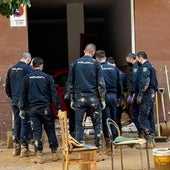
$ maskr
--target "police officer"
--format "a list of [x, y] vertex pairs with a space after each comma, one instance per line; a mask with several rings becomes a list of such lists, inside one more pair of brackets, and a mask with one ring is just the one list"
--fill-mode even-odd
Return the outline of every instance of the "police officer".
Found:
[[147, 54], [143, 51], [141, 51], [137, 53], [136, 56], [137, 61], [141, 64], [141, 70], [139, 84], [139, 92], [137, 98], [137, 102], [139, 105], [139, 120], [141, 124], [142, 128], [144, 132], [145, 137], [147, 141], [147, 147], [149, 148], [153, 148], [155, 144], [154, 139], [155, 131], [155, 127], [154, 108], [155, 93], [158, 89], [158, 83], [156, 75], [156, 71], [154, 67], [147, 59]]
[[[106, 122], [107, 118], [111, 118], [113, 120], [118, 124], [119, 124], [119, 119], [117, 113], [117, 105], [118, 99], [121, 100], [123, 95], [123, 91], [122, 84], [118, 68], [116, 67], [112, 64], [106, 61], [106, 59], [107, 59], [104, 51], [102, 50], [97, 50], [95, 54], [96, 60], [100, 62], [101, 64], [102, 69], [105, 82], [106, 86], [106, 97], [105, 95], [106, 106], [104, 110], [103, 111], [102, 117], [103, 123], [103, 131], [106, 142], [106, 146], [108, 146], [109, 135], [108, 134], [107, 126]], [[117, 134], [114, 128], [112, 131], [114, 138], [117, 137]]]
[[117, 67], [116, 66], [115, 61], [113, 57], [109, 57], [107, 58], [107, 62], [108, 62], [112, 64], [118, 69], [120, 77], [120, 79], [122, 83], [123, 92], [123, 96], [118, 97], [117, 112], [117, 114], [118, 122], [117, 122], [121, 133], [122, 133], [122, 129], [121, 120], [122, 114], [126, 109], [126, 101], [128, 89], [128, 79], [126, 73], [121, 70]]
[[127, 99], [127, 103], [130, 105], [132, 105], [132, 120], [134, 123], [138, 131], [138, 136], [139, 138], [143, 138], [143, 131], [139, 121], [139, 106], [136, 101], [136, 98], [138, 94], [139, 90], [138, 85], [139, 85], [140, 75], [140, 66], [138, 62], [137, 63], [136, 55], [133, 53], [128, 53], [126, 56], [126, 60], [130, 68], [130, 80], [129, 95]]
[[97, 62], [93, 57], [95, 53], [97, 47], [93, 44], [88, 44], [85, 48], [84, 52], [84, 56], [81, 57], [77, 59], [71, 64], [67, 83], [67, 93], [64, 95], [72, 97], [71, 98], [71, 107], [75, 109], [75, 122], [76, 134], [76, 138], [79, 142], [83, 142], [84, 140], [84, 128], [83, 126], [84, 114], [88, 113], [91, 118], [93, 124], [94, 130], [94, 142], [95, 144], [98, 148], [98, 161], [105, 159], [101, 156], [100, 148], [101, 148], [103, 143], [102, 142], [103, 133], [102, 128], [102, 107], [104, 110], [105, 106], [105, 94], [106, 92], [105, 83], [100, 63]]
[[32, 67], [29, 65], [31, 61], [31, 54], [28, 52], [23, 52], [21, 55], [20, 61], [9, 69], [7, 73], [5, 88], [7, 96], [11, 98], [12, 102], [12, 109], [14, 117], [14, 125], [13, 134], [14, 138], [13, 139], [14, 147], [12, 155], [15, 156], [20, 155], [21, 157], [25, 157], [29, 156], [28, 143], [29, 140], [32, 136], [32, 132], [30, 124], [30, 119], [29, 115], [25, 116], [25, 119], [21, 119], [20, 115], [19, 114], [20, 111], [19, 106], [19, 102], [20, 92], [22, 80], [24, 76], [32, 71]]
[[[58, 142], [56, 137], [54, 117], [51, 106], [52, 102], [56, 108], [59, 109], [61, 108], [61, 104], [59, 100], [55, 86], [54, 81], [51, 76], [43, 72], [43, 60], [40, 58], [35, 57], [32, 61], [32, 65], [34, 70], [29, 74], [24, 77], [22, 86], [21, 91], [21, 100], [20, 102], [21, 114], [23, 117], [27, 114], [26, 112], [27, 110], [30, 115], [31, 121], [32, 123], [33, 135], [35, 143], [36, 158], [35, 161], [37, 163], [43, 163], [43, 159], [42, 154], [43, 150], [42, 135], [42, 129], [44, 128], [48, 138], [49, 146], [51, 150], [52, 154], [52, 161], [54, 161], [58, 160], [57, 147], [58, 149]], [[28, 107], [27, 109], [26, 103], [28, 103]]]

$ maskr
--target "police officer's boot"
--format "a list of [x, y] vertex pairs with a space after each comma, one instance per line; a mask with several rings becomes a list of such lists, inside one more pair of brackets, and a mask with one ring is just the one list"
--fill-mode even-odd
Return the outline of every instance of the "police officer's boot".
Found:
[[15, 156], [16, 156], [20, 155], [21, 149], [20, 144], [18, 143], [14, 143], [14, 147], [12, 155]]
[[140, 138], [144, 139], [145, 137], [144, 133], [141, 129], [138, 133], [138, 138]]
[[26, 146], [21, 145], [21, 148], [20, 157], [29, 157], [30, 156], [30, 152]]
[[103, 149], [100, 145], [97, 149], [97, 162], [104, 161], [105, 159]]
[[111, 146], [110, 139], [109, 138], [105, 138], [105, 153], [109, 156], [111, 153]]
[[59, 152], [56, 150], [52, 150], [52, 161], [56, 161], [60, 159]]
[[44, 164], [42, 163], [44, 163], [43, 159], [43, 155], [42, 151], [37, 151], [36, 153], [36, 157], [34, 161], [34, 163]]
[[153, 149], [154, 146], [153, 141], [153, 137], [151, 135], [147, 135], [147, 145], [146, 145], [148, 149]]

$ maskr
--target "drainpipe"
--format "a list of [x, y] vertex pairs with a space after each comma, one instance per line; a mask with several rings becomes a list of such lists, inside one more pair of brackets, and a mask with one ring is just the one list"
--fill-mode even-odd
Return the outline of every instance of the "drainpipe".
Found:
[[135, 26], [134, 22], [135, 22], [134, 7], [134, 0], [130, 0], [131, 10], [131, 48], [133, 53], [135, 53]]

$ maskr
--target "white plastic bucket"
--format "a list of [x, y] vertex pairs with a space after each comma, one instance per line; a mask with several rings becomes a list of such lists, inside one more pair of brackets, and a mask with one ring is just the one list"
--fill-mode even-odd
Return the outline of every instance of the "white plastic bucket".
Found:
[[166, 148], [156, 148], [152, 150], [152, 153], [154, 158], [155, 170], [170, 170], [170, 149]]

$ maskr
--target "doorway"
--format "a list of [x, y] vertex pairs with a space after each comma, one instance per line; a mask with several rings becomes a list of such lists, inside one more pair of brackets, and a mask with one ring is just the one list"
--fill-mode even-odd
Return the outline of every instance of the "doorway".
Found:
[[[131, 49], [131, 39], [130, 16], [130, 0], [125, 2], [121, 0], [119, 1], [112, 1], [112, 3], [99, 8], [96, 3], [96, 6], [87, 6], [84, 3], [84, 28], [85, 32], [80, 35], [80, 57], [83, 53], [84, 47], [88, 42], [94, 42], [98, 49], [106, 50], [106, 55], [115, 57], [118, 66], [126, 66], [126, 62], [124, 57]], [[59, 8], [54, 6], [51, 8], [46, 8], [36, 7], [35, 9], [33, 5], [28, 10], [28, 38], [29, 50], [33, 57], [39, 57], [43, 58], [45, 63], [44, 68], [45, 72], [62, 68], [68, 68], [70, 64], [68, 60], [69, 56], [68, 55], [67, 28], [66, 9], [66, 5], [58, 10]], [[79, 57], [79, 56], [75, 56], [75, 58]]]

